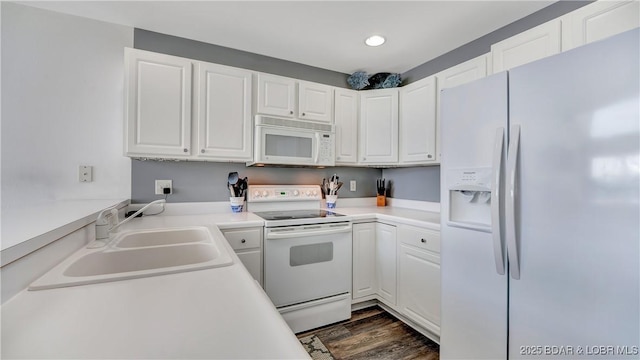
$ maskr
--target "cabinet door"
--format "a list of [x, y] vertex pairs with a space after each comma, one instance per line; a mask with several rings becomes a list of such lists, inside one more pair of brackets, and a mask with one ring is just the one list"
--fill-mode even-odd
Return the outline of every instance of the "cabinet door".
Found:
[[376, 274], [375, 270], [376, 250], [376, 232], [375, 223], [364, 223], [362, 224], [354, 224], [352, 232], [353, 260], [353, 268], [352, 297], [355, 299], [376, 294]]
[[562, 17], [562, 47], [564, 51], [623, 32], [636, 28], [640, 25], [640, 2], [636, 1], [597, 1], [574, 11]]
[[255, 280], [263, 287], [262, 274], [262, 255], [260, 250], [254, 250], [250, 251], [238, 252], [237, 255], [240, 260], [245, 267]]
[[360, 118], [359, 127], [360, 131], [359, 144], [359, 162], [366, 164], [395, 164], [398, 160], [398, 89], [384, 89], [378, 90], [361, 91], [360, 95]]
[[329, 86], [320, 84], [305, 82], [299, 82], [298, 87], [298, 118], [304, 120], [310, 120], [328, 123], [333, 123], [333, 89]]
[[396, 278], [396, 227], [391, 225], [380, 223], [376, 223], [376, 265], [377, 287], [377, 292], [380, 299], [393, 307], [396, 303], [396, 296], [397, 292], [396, 287], [397, 283]]
[[251, 111], [252, 74], [248, 71], [210, 63], [197, 63], [196, 68], [196, 97], [195, 106], [197, 114], [197, 157], [228, 161], [248, 161], [252, 159], [252, 137], [253, 133]]
[[506, 70], [561, 52], [561, 21], [557, 19], [538, 26], [495, 44], [491, 46], [492, 59], [493, 63], [493, 73], [500, 72]]
[[288, 78], [264, 74], [258, 74], [258, 89], [257, 112], [261, 114], [289, 117], [293, 117], [295, 113], [295, 100], [296, 94], [295, 89], [296, 85], [295, 80]]
[[190, 147], [191, 131], [191, 106], [192, 64], [190, 60], [173, 56], [126, 48], [125, 53], [125, 61], [126, 65], [125, 74], [126, 109], [125, 116], [125, 154], [131, 156], [186, 157], [191, 153]]
[[399, 268], [398, 301], [400, 312], [422, 326], [438, 335], [440, 334], [440, 261], [437, 255], [402, 244], [399, 247]]
[[431, 76], [410, 84], [401, 88], [400, 92], [399, 129], [399, 156], [401, 164], [407, 164], [434, 163], [436, 159], [436, 76]]
[[256, 227], [254, 228], [248, 228], [228, 229], [222, 230], [223, 235], [234, 250], [242, 263], [252, 276], [256, 280], [263, 286], [262, 273], [262, 249], [263, 227]]
[[437, 156], [436, 161], [440, 163], [441, 153], [440, 131], [441, 127], [440, 122], [440, 96], [443, 89], [457, 86], [474, 81], [487, 76], [488, 74], [488, 65], [490, 57], [490, 54], [485, 54], [445, 70], [437, 74], [436, 73], [437, 83], [437, 95], [436, 126], [437, 130], [436, 147]]
[[358, 92], [353, 90], [345, 89], [335, 89], [335, 121], [336, 143], [336, 164], [355, 164], [357, 160], [358, 128]]

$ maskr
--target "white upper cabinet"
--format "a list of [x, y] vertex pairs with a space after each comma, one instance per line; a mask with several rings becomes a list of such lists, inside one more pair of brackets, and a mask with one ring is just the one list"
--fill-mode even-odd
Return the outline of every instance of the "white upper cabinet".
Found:
[[357, 162], [358, 126], [358, 92], [354, 90], [344, 89], [335, 89], [335, 112], [334, 117], [335, 121], [336, 141], [336, 164], [354, 164]]
[[435, 163], [436, 157], [436, 76], [430, 76], [400, 88], [399, 105], [399, 156], [400, 164], [422, 164]]
[[359, 153], [359, 163], [376, 165], [393, 164], [397, 164], [398, 160], [398, 89], [379, 89], [360, 92]]
[[304, 120], [310, 120], [328, 123], [332, 123], [333, 103], [333, 88], [329, 86], [321, 84], [306, 82], [298, 82], [298, 118]]
[[191, 100], [192, 78], [192, 62], [187, 59], [156, 53], [125, 48], [125, 96], [126, 100], [125, 123], [125, 154], [129, 156], [155, 156], [159, 157], [168, 156], [177, 158], [188, 157], [191, 153]]
[[488, 74], [488, 60], [491, 54], [485, 54], [442, 71], [436, 75], [437, 79], [438, 96], [440, 91], [446, 88], [454, 87], [480, 79], [486, 77]]
[[436, 144], [437, 162], [440, 161], [441, 150], [440, 131], [441, 127], [440, 122], [440, 94], [443, 89], [457, 86], [477, 80], [485, 77], [489, 74], [490, 54], [485, 54], [462, 63], [442, 71], [435, 75], [437, 79], [437, 110], [436, 125], [437, 131]]
[[252, 136], [253, 132], [251, 112], [252, 72], [221, 65], [206, 63], [196, 63], [196, 81], [195, 86], [196, 92], [194, 109], [197, 115], [197, 127], [196, 136], [197, 144], [196, 153], [197, 157], [224, 160], [248, 161], [252, 159]]
[[623, 32], [636, 28], [640, 26], [640, 2], [636, 1], [597, 1], [576, 10], [562, 17], [562, 46], [564, 51]]
[[497, 73], [506, 70], [561, 52], [561, 20], [555, 19], [497, 43], [491, 46], [493, 69], [492, 73]]
[[294, 79], [261, 73], [258, 74], [257, 105], [257, 113], [264, 114], [287, 117], [293, 118], [296, 113], [295, 103], [296, 101], [296, 82]]

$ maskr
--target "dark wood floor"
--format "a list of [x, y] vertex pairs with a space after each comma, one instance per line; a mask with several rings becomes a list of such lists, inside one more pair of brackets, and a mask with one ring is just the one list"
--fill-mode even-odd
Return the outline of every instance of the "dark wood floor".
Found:
[[439, 346], [435, 343], [414, 330], [379, 307], [375, 306], [354, 312], [350, 320], [297, 334], [298, 338], [304, 337], [315, 334], [324, 344], [336, 360], [369, 359], [416, 359], [439, 360]]

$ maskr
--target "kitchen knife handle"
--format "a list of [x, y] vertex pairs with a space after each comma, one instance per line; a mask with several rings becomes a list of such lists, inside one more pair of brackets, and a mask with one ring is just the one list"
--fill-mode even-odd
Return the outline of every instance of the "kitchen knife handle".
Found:
[[501, 231], [500, 211], [501, 209], [501, 199], [500, 192], [501, 186], [502, 166], [504, 142], [504, 134], [505, 128], [499, 127], [496, 132], [493, 154], [493, 169], [491, 199], [491, 230], [493, 239], [494, 255], [497, 274], [505, 275], [505, 269], [504, 244]]
[[520, 280], [520, 273], [519, 256], [516, 223], [516, 216], [515, 209], [517, 197], [516, 191], [517, 179], [516, 180], [517, 172], [518, 158], [520, 135], [521, 130], [519, 125], [512, 125], [509, 138], [510, 145], [509, 146], [507, 164], [507, 190], [505, 206], [506, 234], [510, 273], [512, 278], [516, 280]]

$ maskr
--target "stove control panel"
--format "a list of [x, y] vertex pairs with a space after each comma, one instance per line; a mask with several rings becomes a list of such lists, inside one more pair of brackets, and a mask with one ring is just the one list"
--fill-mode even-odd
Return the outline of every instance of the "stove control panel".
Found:
[[320, 201], [322, 198], [321, 190], [319, 185], [249, 185], [247, 201], [250, 202], [266, 202], [289, 201], [306, 201], [313, 200]]

